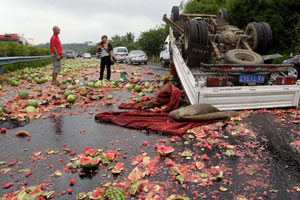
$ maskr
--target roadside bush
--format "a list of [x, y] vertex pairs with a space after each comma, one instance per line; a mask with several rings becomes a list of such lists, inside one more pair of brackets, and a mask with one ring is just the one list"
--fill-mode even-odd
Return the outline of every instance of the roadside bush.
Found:
[[50, 55], [50, 50], [47, 48], [37, 47], [31, 46], [27, 46], [20, 44], [19, 44], [12, 42], [0, 42], [0, 57], [4, 57], [23, 56], [37, 56]]

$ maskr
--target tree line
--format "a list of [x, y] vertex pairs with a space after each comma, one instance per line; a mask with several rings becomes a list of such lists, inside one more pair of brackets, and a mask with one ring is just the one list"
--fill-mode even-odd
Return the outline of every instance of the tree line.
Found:
[[[113, 46], [114, 47], [127, 47], [128, 51], [137, 50], [141, 50], [145, 51], [148, 56], [155, 56], [159, 55], [162, 46], [168, 34], [168, 26], [164, 25], [161, 25], [142, 32], [141, 33], [138, 39], [136, 39], [134, 34], [130, 32], [129, 32], [124, 35], [118, 35], [118, 34], [111, 37], [109, 41]], [[85, 50], [90, 53], [93, 55], [96, 54], [96, 47], [90, 47]]]
[[272, 28], [274, 36], [273, 47], [273, 53], [278, 52], [283, 54], [294, 53], [300, 53], [300, 0], [190, 0], [180, 5], [184, 13], [193, 13], [216, 14], [220, 8], [227, 8], [231, 24], [243, 29], [251, 22], [266, 22], [270, 24]]

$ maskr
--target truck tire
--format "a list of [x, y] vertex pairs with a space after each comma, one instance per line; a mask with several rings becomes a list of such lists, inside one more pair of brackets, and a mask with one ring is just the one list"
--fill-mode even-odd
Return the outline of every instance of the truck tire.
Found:
[[273, 32], [270, 25], [269, 24], [265, 22], [261, 22], [260, 24], [262, 27], [264, 34], [265, 40], [263, 54], [265, 54], [272, 48], [273, 40]]
[[265, 36], [264, 31], [261, 25], [260, 24], [256, 22], [251, 22], [253, 23], [249, 23], [245, 31], [246, 35], [248, 35], [248, 43], [252, 50], [258, 53], [263, 53], [265, 41]]
[[229, 16], [226, 8], [221, 8], [218, 13], [218, 17], [223, 19], [226, 20], [227, 23], [229, 23]]
[[228, 64], [263, 64], [264, 62], [262, 56], [254, 52], [248, 50], [242, 49], [234, 49], [227, 52], [226, 51], [225, 58], [225, 63]]
[[206, 22], [202, 20], [198, 20], [197, 22], [198, 32], [198, 44], [206, 46], [208, 45], [208, 28]]
[[188, 49], [191, 43], [198, 43], [198, 29], [196, 21], [192, 20], [190, 20], [185, 23], [184, 34], [184, 46], [185, 50], [189, 50]]
[[179, 15], [179, 7], [178, 6], [173, 6], [172, 8], [171, 15], [171, 19], [174, 23], [175, 22], [179, 20], [180, 13]]

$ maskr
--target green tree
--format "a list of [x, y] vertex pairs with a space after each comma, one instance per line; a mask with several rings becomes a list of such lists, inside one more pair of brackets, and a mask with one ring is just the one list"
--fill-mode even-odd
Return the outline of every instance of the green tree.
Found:
[[156, 56], [158, 55], [163, 44], [168, 34], [168, 26], [167, 26], [162, 25], [155, 28], [153, 28], [147, 31], [142, 32], [139, 39], [138, 38], [138, 43], [142, 50], [143, 50], [150, 56], [154, 55]]

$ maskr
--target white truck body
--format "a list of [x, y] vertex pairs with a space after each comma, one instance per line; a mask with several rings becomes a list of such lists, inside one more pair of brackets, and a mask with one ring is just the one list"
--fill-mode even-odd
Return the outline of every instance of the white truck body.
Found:
[[170, 62], [170, 38], [169, 35], [166, 39], [161, 52], [160, 53], [160, 60], [163, 65], [169, 64]]
[[180, 51], [176, 45], [176, 40], [173, 34], [172, 28], [170, 28], [170, 35], [171, 48], [173, 55], [173, 62], [182, 85], [191, 104], [207, 103], [212, 105], [221, 110], [235, 110], [256, 109], [271, 108], [294, 107], [298, 108], [298, 106], [300, 95], [300, 84], [299, 80], [296, 85], [277, 85], [255, 86], [211, 87], [206, 87], [203, 78], [201, 78], [201, 73], [193, 73], [186, 64], [181, 55]]

